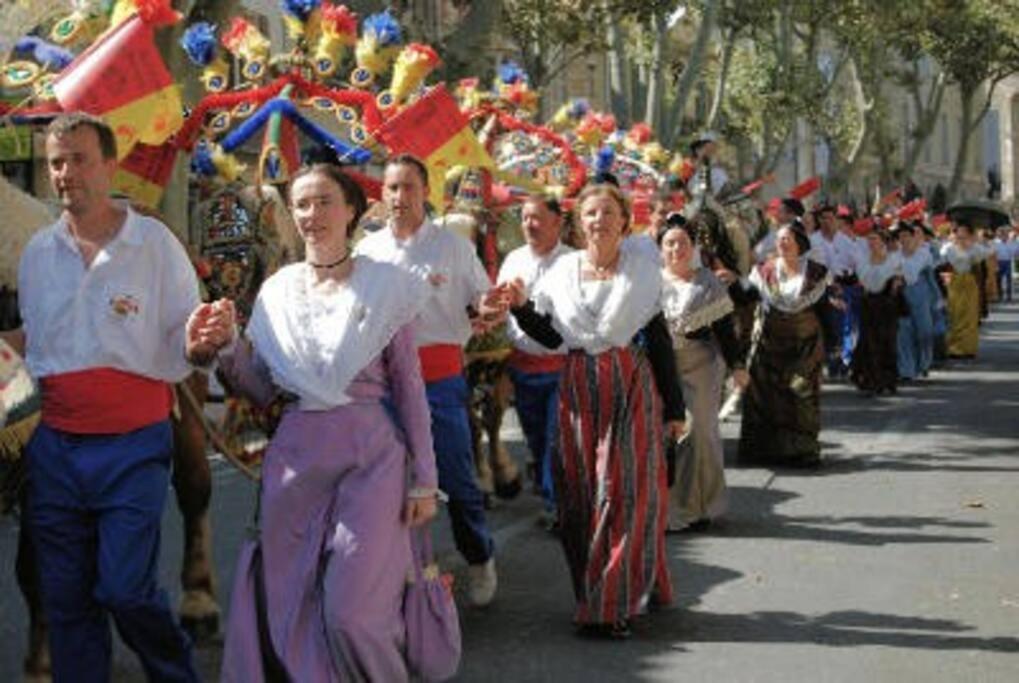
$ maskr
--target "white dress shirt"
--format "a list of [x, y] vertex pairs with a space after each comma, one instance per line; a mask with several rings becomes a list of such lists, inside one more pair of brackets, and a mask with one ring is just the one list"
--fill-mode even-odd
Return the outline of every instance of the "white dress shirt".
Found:
[[158, 221], [127, 209], [127, 216], [118, 234], [98, 252], [87, 269], [64, 218], [38, 232], [26, 247], [20, 262], [18, 282], [20, 311], [26, 336], [26, 365], [36, 378], [94, 368], [111, 368], [167, 382], [180, 382], [193, 370], [185, 359], [185, 323], [200, 301], [195, 271], [182, 245], [166, 226]]
[[[563, 243], [558, 243], [550, 252], [542, 256], [536, 255], [530, 246], [526, 244], [514, 250], [507, 255], [499, 271], [497, 282], [502, 283], [519, 278], [525, 283], [526, 291], [530, 292], [541, 278], [561, 256], [574, 250]], [[523, 352], [534, 355], [547, 355], [563, 353], [562, 349], [551, 350], [534, 340], [521, 329], [513, 316], [509, 316], [507, 323], [507, 334], [514, 347]]]
[[459, 235], [436, 226], [427, 219], [414, 234], [405, 239], [398, 239], [390, 226], [365, 236], [357, 245], [354, 253], [366, 255], [377, 261], [398, 265], [423, 278], [422, 286], [432, 287], [433, 295], [426, 304], [415, 325], [417, 343], [419, 347], [440, 344], [465, 345], [473, 333], [466, 307], [476, 304], [480, 296], [491, 288], [491, 282], [471, 243]]

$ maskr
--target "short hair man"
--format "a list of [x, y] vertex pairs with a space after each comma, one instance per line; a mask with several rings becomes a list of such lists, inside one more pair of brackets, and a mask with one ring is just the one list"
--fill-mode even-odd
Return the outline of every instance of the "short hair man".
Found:
[[456, 546], [469, 564], [469, 597], [476, 606], [487, 605], [494, 596], [497, 581], [494, 560], [494, 546], [484, 513], [484, 498], [475, 481], [473, 466], [473, 448], [467, 411], [468, 389], [463, 372], [463, 347], [472, 335], [471, 308], [494, 318], [504, 316], [509, 304], [496, 304], [497, 295], [471, 244], [465, 238], [435, 226], [427, 217], [428, 173], [424, 163], [412, 155], [398, 155], [387, 162], [383, 180], [383, 199], [390, 213], [387, 227], [368, 235], [357, 245], [356, 253], [379, 261], [393, 263], [422, 276], [422, 285], [435, 291], [418, 320], [416, 328], [419, 355], [431, 413], [440, 488], [449, 495], [449, 510]]
[[[536, 342], [522, 331], [514, 318], [509, 317], [507, 330], [513, 349], [509, 362], [511, 380], [514, 386], [515, 407], [534, 463], [534, 477], [544, 501], [545, 525], [553, 529], [557, 524], [556, 505], [551, 466], [557, 436], [558, 385], [561, 371], [565, 364], [564, 349], [550, 350]], [[524, 199], [521, 210], [521, 227], [526, 243], [508, 254], [502, 264], [497, 279], [501, 284], [520, 278], [530, 291], [542, 276], [564, 254], [573, 250], [561, 242], [563, 218], [560, 206], [557, 200], [533, 193]]]
[[[106, 123], [85, 114], [71, 114], [57, 118], [47, 130], [46, 151], [50, 180], [62, 207], [61, 218], [32, 237], [21, 258], [18, 284], [27, 366], [40, 383], [43, 404], [41, 423], [27, 447], [29, 478], [27, 520], [36, 543], [44, 609], [49, 621], [53, 681], [109, 681], [112, 640], [107, 616], [112, 615], [124, 641], [138, 654], [150, 679], [184, 681], [198, 680], [189, 643], [156, 582], [161, 518], [170, 476], [172, 385], [192, 372], [186, 357], [185, 321], [200, 304], [196, 276], [182, 246], [163, 223], [140, 215], [110, 198], [112, 179], [117, 166], [115, 137]], [[207, 355], [209, 349], [192, 345], [191, 356]]]

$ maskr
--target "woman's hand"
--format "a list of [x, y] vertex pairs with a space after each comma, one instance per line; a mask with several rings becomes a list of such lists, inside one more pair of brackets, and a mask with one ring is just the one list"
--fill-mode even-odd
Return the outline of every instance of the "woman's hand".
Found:
[[665, 432], [667, 437], [675, 441], [681, 439], [686, 432], [686, 425], [684, 420], [671, 420], [666, 422], [665, 427]]
[[732, 376], [735, 386], [742, 390], [746, 389], [750, 382], [750, 377], [748, 371], [742, 368], [740, 368], [733, 371]]
[[524, 282], [521, 278], [515, 278], [504, 283], [505, 289], [509, 302], [510, 308], [517, 308], [526, 304], [527, 300], [527, 288]]
[[190, 362], [201, 365], [209, 363], [218, 351], [230, 343], [234, 339], [236, 322], [236, 312], [233, 302], [228, 299], [220, 299], [215, 302], [201, 304], [191, 314], [186, 324], [186, 357]]
[[404, 508], [403, 519], [404, 523], [411, 527], [415, 527], [423, 525], [433, 518], [437, 513], [437, 499], [433, 496], [427, 497], [408, 497]]

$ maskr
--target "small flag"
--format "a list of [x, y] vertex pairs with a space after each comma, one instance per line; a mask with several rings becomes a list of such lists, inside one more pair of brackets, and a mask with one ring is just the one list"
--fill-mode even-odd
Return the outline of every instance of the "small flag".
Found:
[[118, 160], [125, 159], [137, 143], [160, 146], [183, 124], [182, 104], [178, 87], [166, 67], [155, 45], [153, 25], [145, 22], [139, 14], [135, 14], [102, 35], [58, 76], [52, 87], [57, 100], [64, 111], [84, 111], [104, 118], [114, 131], [117, 141]]
[[787, 196], [801, 201], [815, 192], [821, 187], [821, 182], [819, 176], [814, 176], [790, 189]]
[[138, 143], [120, 163], [113, 180], [114, 189], [135, 201], [149, 208], [156, 208], [168, 183], [176, 161], [177, 149], [173, 143], [165, 143], [157, 147]]
[[381, 125], [372, 134], [394, 154], [410, 153], [423, 160], [429, 172], [430, 202], [435, 209], [441, 212], [446, 173], [455, 166], [493, 169], [495, 164], [472, 130], [466, 117], [460, 110], [453, 96], [441, 84], [433, 87], [424, 95]]
[[898, 219], [903, 221], [918, 220], [923, 218], [926, 207], [926, 200], [923, 198], [919, 198], [908, 203], [899, 209], [898, 214]]

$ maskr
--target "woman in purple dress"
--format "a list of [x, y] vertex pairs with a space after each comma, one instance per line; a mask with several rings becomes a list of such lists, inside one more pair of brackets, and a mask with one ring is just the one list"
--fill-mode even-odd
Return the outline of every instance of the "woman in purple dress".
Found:
[[[410, 676], [404, 656], [405, 630], [401, 601], [411, 561], [410, 527], [424, 523], [436, 513], [437, 481], [428, 407], [410, 324], [428, 295], [420, 281], [396, 267], [351, 255], [348, 240], [366, 204], [362, 191], [339, 167], [320, 164], [299, 171], [292, 182], [291, 203], [296, 225], [306, 247], [306, 261], [282, 268], [263, 284], [244, 338], [232, 342], [219, 352], [220, 371], [229, 387], [264, 405], [281, 394], [289, 401], [262, 467], [258, 533], [242, 548], [231, 602], [222, 673], [223, 681], [405, 681]], [[188, 327], [191, 335], [220, 343], [233, 311], [210, 305], [196, 314]]]

